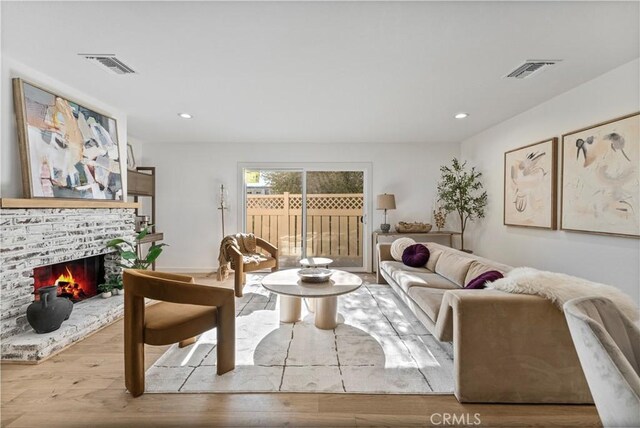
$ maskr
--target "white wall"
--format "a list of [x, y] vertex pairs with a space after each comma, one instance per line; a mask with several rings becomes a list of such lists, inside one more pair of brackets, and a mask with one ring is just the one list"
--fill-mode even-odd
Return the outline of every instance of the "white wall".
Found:
[[[13, 103], [12, 78], [18, 77], [42, 87], [64, 97], [80, 103], [84, 106], [117, 119], [118, 135], [120, 142], [120, 158], [125, 172], [126, 168], [127, 117], [125, 113], [69, 86], [37, 71], [3, 54], [2, 56], [0, 90], [0, 122], [2, 126], [0, 132], [0, 196], [8, 198], [19, 198], [23, 196], [22, 190], [21, 167], [17, 137], [17, 129]], [[123, 188], [126, 193], [126, 173], [122, 173]]]
[[[369, 162], [372, 166], [372, 195], [385, 192], [396, 194], [397, 210], [390, 211], [389, 220], [391, 224], [403, 220], [432, 222], [431, 213], [440, 166], [459, 154], [459, 146], [455, 144], [237, 144], [164, 144], [144, 143], [144, 165], [157, 166], [157, 185], [159, 192], [157, 203], [157, 228], [165, 234], [165, 242], [170, 245], [158, 260], [158, 266], [163, 269], [192, 272], [214, 270], [218, 265], [217, 259], [221, 235], [220, 213], [216, 208], [216, 193], [222, 182], [229, 189], [230, 209], [226, 214], [226, 233], [238, 232], [240, 187], [237, 164], [251, 162], [301, 162]], [[382, 221], [381, 211], [374, 211], [370, 222], [374, 230]]]
[[461, 146], [462, 158], [477, 166], [484, 175], [484, 183], [489, 196], [489, 203], [485, 219], [469, 226], [468, 247], [480, 255], [516, 266], [523, 265], [571, 274], [595, 281], [617, 286], [638, 301], [640, 293], [639, 277], [640, 244], [638, 239], [591, 235], [582, 233], [509, 227], [503, 225], [503, 154], [508, 150], [553, 137], [560, 137], [564, 133], [640, 110], [639, 90], [640, 62], [635, 60], [554, 98], [532, 109], [482, 132], [464, 141]]

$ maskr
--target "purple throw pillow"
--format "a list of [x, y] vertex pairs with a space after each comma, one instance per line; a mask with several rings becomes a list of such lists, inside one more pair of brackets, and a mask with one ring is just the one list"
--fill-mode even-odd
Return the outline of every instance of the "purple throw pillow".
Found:
[[486, 282], [492, 282], [499, 279], [503, 278], [503, 274], [498, 271], [494, 270], [492, 271], [488, 271], [483, 273], [470, 281], [464, 288], [467, 289], [484, 289]]
[[430, 253], [427, 247], [421, 244], [415, 244], [409, 246], [403, 251], [402, 258], [403, 263], [408, 266], [413, 267], [424, 267], [429, 259]]

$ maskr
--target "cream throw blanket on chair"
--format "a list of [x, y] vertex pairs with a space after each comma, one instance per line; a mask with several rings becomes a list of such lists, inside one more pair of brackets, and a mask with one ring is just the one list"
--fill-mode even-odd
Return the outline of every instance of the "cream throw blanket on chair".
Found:
[[256, 238], [254, 234], [237, 233], [236, 235], [230, 235], [225, 237], [222, 241], [220, 246], [219, 265], [217, 276], [218, 281], [222, 281], [228, 278], [230, 267], [235, 270], [237, 266], [233, 266], [234, 260], [231, 249], [234, 248], [243, 254], [243, 263], [246, 264], [254, 263], [258, 264], [260, 262], [261, 258], [257, 252]]
[[609, 299], [628, 317], [635, 322], [639, 317], [638, 309], [630, 297], [613, 286], [606, 285], [559, 273], [543, 271], [528, 267], [520, 267], [512, 270], [503, 278], [487, 284], [487, 288], [512, 293], [538, 295], [552, 301], [562, 312], [564, 303], [572, 299], [582, 297], [604, 297]]

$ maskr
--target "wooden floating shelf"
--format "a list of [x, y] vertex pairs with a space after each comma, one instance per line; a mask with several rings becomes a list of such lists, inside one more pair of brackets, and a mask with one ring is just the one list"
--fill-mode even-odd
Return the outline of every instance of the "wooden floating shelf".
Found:
[[141, 244], [154, 242], [163, 240], [163, 233], [159, 232], [155, 233], [151, 233], [147, 235], [142, 239], [137, 242]]
[[139, 208], [139, 202], [124, 202], [100, 200], [90, 200], [43, 198], [41, 199], [36, 198], [30, 199], [8, 198], [0, 198], [0, 206], [3, 208], [61, 208], [65, 209], [88, 208], [111, 208], [134, 209]]

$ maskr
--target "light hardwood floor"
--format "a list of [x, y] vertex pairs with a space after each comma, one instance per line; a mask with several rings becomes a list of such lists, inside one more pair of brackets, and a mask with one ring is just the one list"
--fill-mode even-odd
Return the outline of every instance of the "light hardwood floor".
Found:
[[[521, 427], [526, 426], [550, 427], [555, 426], [599, 426], [600, 422], [594, 406], [550, 405], [465, 405], [458, 403], [453, 395], [421, 396], [338, 394], [300, 394], [286, 393], [258, 394], [147, 394], [134, 399], [125, 391], [123, 371], [123, 322], [120, 320], [39, 365], [1, 364], [1, 427], [102, 427], [121, 426], [126, 427], [165, 426], [174, 427], [197, 426], [373, 426], [447, 426], [441, 423], [441, 414], [448, 414], [466, 418], [472, 425], [477, 412], [483, 426]], [[149, 367], [168, 347], [146, 347], [146, 363]]]
[[[433, 413], [468, 414], [472, 423], [474, 413], [479, 413], [483, 426], [542, 426], [599, 426], [599, 421], [594, 406], [542, 405], [461, 405], [452, 395], [432, 396], [398, 396], [339, 394], [147, 394], [135, 399], [124, 390], [122, 321], [118, 321], [39, 365], [2, 364], [1, 370], [2, 427], [176, 426], [368, 426], [372, 425], [393, 426], [428, 426]], [[164, 351], [166, 347], [147, 347], [147, 365], [151, 365]], [[435, 414], [433, 421], [439, 423], [439, 416]]]

